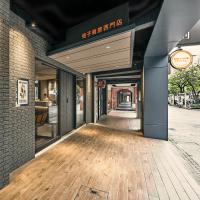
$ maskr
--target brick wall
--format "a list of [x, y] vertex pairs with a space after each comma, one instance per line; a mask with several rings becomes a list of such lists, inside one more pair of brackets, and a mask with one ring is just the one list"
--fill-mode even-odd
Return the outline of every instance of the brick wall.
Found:
[[[10, 116], [12, 124], [11, 142], [12, 146], [10, 153], [12, 160], [10, 167], [11, 172], [12, 171], [25, 163], [35, 157], [35, 120], [34, 97], [34, 91], [35, 87], [34, 83], [35, 79], [35, 59], [37, 58], [62, 69], [67, 69], [74, 74], [76, 72], [59, 63], [53, 60], [47, 56], [48, 42], [41, 37], [31, 31], [26, 26], [24, 20], [12, 12], [10, 10], [10, 18], [9, 23], [10, 27], [9, 36], [9, 48], [10, 46], [9, 63], [10, 97]], [[20, 79], [29, 79], [29, 105], [22, 107], [16, 107], [16, 102], [17, 80]]]
[[[10, 116], [12, 124], [11, 144], [12, 146], [10, 153], [12, 160], [10, 167], [11, 171], [17, 168], [28, 161], [34, 158], [35, 152], [35, 120], [34, 97], [34, 91], [35, 69], [35, 51], [32, 42], [31, 35], [25, 25], [24, 21], [13, 13], [10, 13], [10, 21], [9, 44], [10, 49], [9, 60], [9, 69], [10, 91]], [[16, 107], [16, 98], [17, 84], [17, 80], [22, 78], [29, 80], [29, 105], [21, 107]]]
[[9, 110], [9, 36], [8, 38], [9, 32], [9, 2], [6, 0], [0, 0], [0, 188], [7, 184], [9, 180], [10, 162], [11, 160], [9, 154], [10, 135]]
[[[10, 10], [9, 0], [0, 0], [0, 189], [9, 182], [9, 173], [35, 157], [35, 121], [34, 98], [35, 64], [35, 59], [37, 58], [52, 65], [76, 74], [76, 72], [68, 67], [53, 60], [47, 56], [48, 42], [44, 39], [31, 31], [31, 30], [27, 28], [24, 21]], [[22, 107], [16, 107], [16, 100], [17, 80], [22, 78], [29, 80], [29, 105]]]

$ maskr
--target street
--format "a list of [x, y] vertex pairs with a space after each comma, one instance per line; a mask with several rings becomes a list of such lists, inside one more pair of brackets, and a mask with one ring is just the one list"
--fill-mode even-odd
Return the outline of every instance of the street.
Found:
[[196, 180], [200, 183], [200, 110], [188, 110], [186, 109], [169, 106], [169, 139], [172, 144], [176, 146], [176, 147], [179, 151], [189, 167]]

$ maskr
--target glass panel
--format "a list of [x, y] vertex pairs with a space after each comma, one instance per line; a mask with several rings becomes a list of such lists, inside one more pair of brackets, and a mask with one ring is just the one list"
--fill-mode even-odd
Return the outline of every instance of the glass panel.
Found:
[[58, 94], [57, 81], [57, 70], [55, 69], [40, 63], [41, 62], [36, 62], [36, 71], [35, 92], [35, 116], [36, 132], [35, 136], [36, 140], [36, 150], [39, 150], [43, 148], [52, 142], [52, 141], [58, 137], [58, 105], [57, 98]]
[[107, 88], [107, 113], [109, 113], [112, 109], [112, 90], [110, 89], [112, 89], [111, 85], [108, 85]]
[[77, 79], [76, 84], [76, 117], [77, 115], [76, 120], [77, 124], [75, 125], [79, 126], [81, 125], [85, 122], [84, 115], [84, 79]]
[[95, 90], [96, 88], [96, 100], [95, 98], [96, 104], [96, 120], [99, 120], [99, 89], [96, 85]]

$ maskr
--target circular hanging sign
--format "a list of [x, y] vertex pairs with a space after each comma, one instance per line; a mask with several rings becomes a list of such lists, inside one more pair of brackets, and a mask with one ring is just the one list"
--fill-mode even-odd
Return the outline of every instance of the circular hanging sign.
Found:
[[185, 69], [191, 65], [192, 65], [193, 61], [193, 57], [192, 54], [187, 51], [183, 50], [178, 50], [174, 52], [170, 55], [170, 62], [171, 66], [175, 68], [176, 69]]

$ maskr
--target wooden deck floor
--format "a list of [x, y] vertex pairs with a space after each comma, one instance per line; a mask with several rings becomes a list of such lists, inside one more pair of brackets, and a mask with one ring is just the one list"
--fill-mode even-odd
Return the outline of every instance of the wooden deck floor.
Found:
[[7, 187], [0, 191], [0, 199], [3, 200], [61, 200], [107, 200], [134, 200], [138, 199], [161, 200], [176, 199], [184, 200], [188, 199], [192, 200], [196, 200], [200, 198], [200, 188], [187, 171], [181, 160], [177, 156], [175, 151], [168, 142], [143, 138], [130, 131], [126, 132], [118, 131], [99, 126], [92, 125], [88, 125], [69, 138], [14, 172], [11, 177], [11, 182]]

